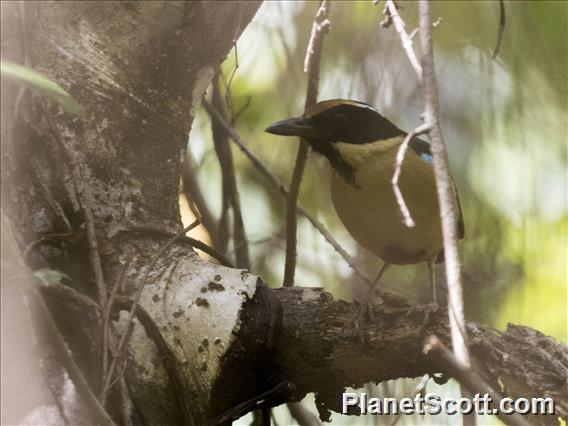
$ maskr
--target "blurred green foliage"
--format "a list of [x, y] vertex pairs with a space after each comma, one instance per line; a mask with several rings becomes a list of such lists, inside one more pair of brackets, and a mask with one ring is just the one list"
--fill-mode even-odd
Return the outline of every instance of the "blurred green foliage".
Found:
[[[433, 17], [442, 19], [434, 31], [435, 57], [442, 109], [442, 123], [452, 169], [460, 192], [466, 223], [466, 237], [461, 246], [464, 266], [466, 317], [502, 328], [509, 322], [529, 325], [566, 343], [568, 318], [567, 269], [568, 208], [567, 139], [568, 3], [560, 1], [505, 1], [506, 27], [500, 53], [493, 61], [499, 18], [499, 2], [481, 1], [458, 2], [440, 1], [433, 4]], [[303, 68], [305, 50], [317, 2], [265, 2], [238, 42], [238, 68], [231, 83], [229, 107], [235, 113], [248, 103], [234, 127], [275, 175], [289, 183], [297, 146], [296, 142], [264, 133], [264, 127], [276, 120], [302, 113], [307, 78]], [[419, 123], [423, 105], [421, 89], [394, 28], [381, 28], [383, 1], [376, 7], [369, 1], [332, 2], [331, 15], [332, 28], [325, 41], [319, 98], [352, 98], [370, 102], [400, 127], [409, 131]], [[276, 287], [282, 283], [285, 240], [285, 201], [235, 148], [235, 158], [246, 228], [251, 244], [252, 269]], [[349, 299], [364, 294], [364, 285], [353, 277], [352, 271], [305, 219], [299, 218], [297, 286], [322, 286], [337, 296]], [[329, 198], [327, 163], [311, 154], [302, 185], [300, 202], [321, 220], [372, 277], [381, 263], [357, 246], [339, 222]], [[220, 212], [220, 176], [212, 145], [209, 118], [200, 111], [191, 134], [190, 149], [200, 165], [198, 176], [213, 210]], [[386, 276], [385, 287], [420, 302], [428, 299], [426, 265], [395, 267]], [[413, 2], [398, 2], [409, 33], [417, 26], [417, 5]], [[235, 52], [229, 55], [222, 68], [226, 82], [235, 68]], [[438, 267], [439, 287], [443, 288], [443, 266]], [[436, 418], [435, 422], [455, 423], [460, 420]]]

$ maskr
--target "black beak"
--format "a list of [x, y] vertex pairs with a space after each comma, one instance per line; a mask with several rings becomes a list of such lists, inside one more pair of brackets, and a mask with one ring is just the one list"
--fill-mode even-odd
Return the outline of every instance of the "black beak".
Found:
[[308, 139], [319, 138], [323, 137], [323, 133], [319, 128], [315, 127], [302, 117], [295, 117], [276, 122], [267, 127], [265, 131], [272, 134], [284, 136], [297, 136]]

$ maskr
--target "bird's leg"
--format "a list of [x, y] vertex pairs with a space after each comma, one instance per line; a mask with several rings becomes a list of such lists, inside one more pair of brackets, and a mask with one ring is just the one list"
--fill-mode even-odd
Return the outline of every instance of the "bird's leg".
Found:
[[409, 310], [407, 315], [412, 315], [419, 312], [425, 316], [422, 323], [422, 329], [424, 330], [430, 322], [431, 315], [437, 311], [439, 307], [437, 296], [437, 291], [435, 271], [435, 264], [437, 257], [437, 255], [429, 258], [426, 261], [428, 267], [429, 277], [429, 284], [431, 295], [431, 301], [426, 304], [417, 304]]
[[435, 271], [435, 263], [437, 255], [426, 260], [428, 266], [429, 274], [429, 282], [431, 293], [432, 298], [431, 302], [437, 307], [439, 307], [437, 296], [436, 278]]
[[426, 260], [428, 268], [429, 276], [429, 283], [431, 294], [431, 301], [425, 305], [417, 306], [409, 311], [412, 312], [417, 310], [423, 312], [424, 318], [422, 324], [422, 330], [425, 330], [430, 322], [432, 314], [438, 310], [439, 306], [437, 298], [437, 292], [435, 270], [435, 264], [437, 257], [437, 255]]
[[356, 318], [353, 323], [356, 333], [359, 337], [362, 343], [366, 342], [365, 341], [363, 330], [364, 326], [365, 316], [368, 315], [371, 321], [375, 320], [373, 313], [369, 306], [374, 299], [375, 295], [375, 291], [380, 283], [381, 278], [391, 264], [385, 262], [376, 277], [371, 284], [368, 291], [365, 300], [361, 304], [359, 311]]
[[379, 271], [376, 277], [373, 281], [370, 286], [365, 300], [362, 304], [359, 316], [360, 318], [367, 314], [372, 322], [375, 320], [374, 315], [371, 308], [369, 308], [373, 301], [376, 295], [375, 292], [380, 283], [382, 277], [390, 265], [390, 263], [385, 262]]

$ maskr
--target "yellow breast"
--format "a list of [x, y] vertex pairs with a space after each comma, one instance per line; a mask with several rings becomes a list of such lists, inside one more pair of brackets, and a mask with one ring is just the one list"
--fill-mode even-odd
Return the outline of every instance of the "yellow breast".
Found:
[[407, 152], [399, 181], [400, 189], [416, 226], [410, 229], [404, 225], [398, 204], [396, 202], [391, 182], [394, 170], [396, 153], [403, 138], [395, 138], [388, 141], [383, 141], [371, 144], [358, 145], [339, 143], [335, 144], [343, 158], [353, 166], [356, 172], [357, 187], [350, 185], [334, 171], [332, 175], [332, 199], [338, 215], [349, 232], [358, 243], [387, 262], [397, 264], [417, 263], [436, 255], [442, 249], [442, 236], [434, 174], [431, 164], [423, 160], [410, 148]]

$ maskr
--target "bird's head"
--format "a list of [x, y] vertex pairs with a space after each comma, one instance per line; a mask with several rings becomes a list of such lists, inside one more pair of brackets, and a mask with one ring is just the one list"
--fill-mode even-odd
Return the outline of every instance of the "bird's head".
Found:
[[287, 119], [273, 123], [265, 131], [269, 133], [285, 136], [298, 136], [306, 140], [315, 151], [325, 156], [337, 172], [341, 174], [348, 182], [354, 183], [356, 165], [347, 157], [356, 150], [371, 148], [369, 144], [376, 145], [386, 140], [406, 135], [405, 133], [385, 118], [371, 105], [358, 101], [338, 99], [333, 99], [320, 102], [307, 109], [302, 116]]

